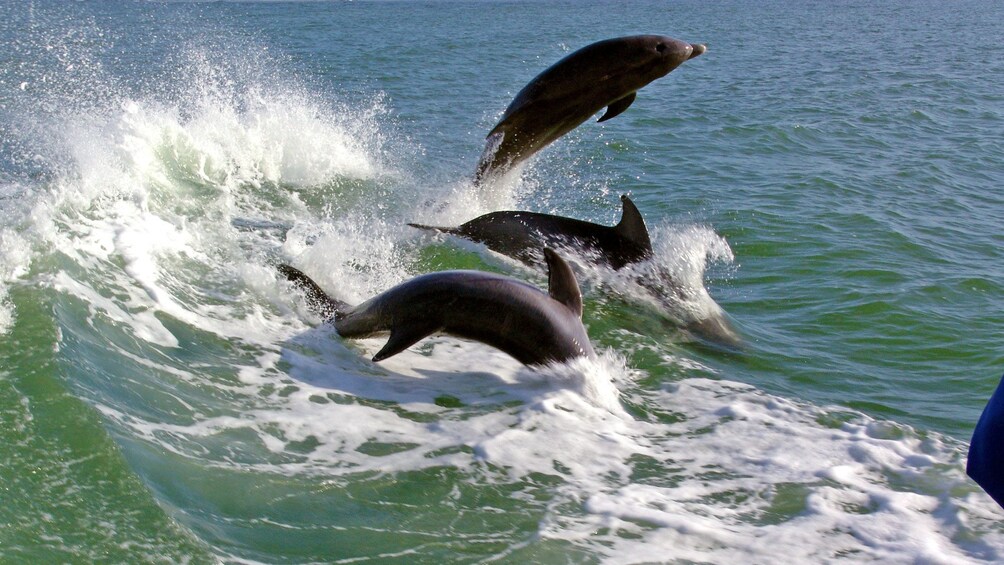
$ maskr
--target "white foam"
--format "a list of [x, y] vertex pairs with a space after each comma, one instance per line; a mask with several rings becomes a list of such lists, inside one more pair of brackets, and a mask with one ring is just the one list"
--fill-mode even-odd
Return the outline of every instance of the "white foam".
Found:
[[[124, 311], [144, 312], [136, 317], [137, 332], [163, 346], [173, 343], [149, 316], [156, 310], [222, 335], [249, 337], [239, 327], [247, 309], [254, 311], [259, 306], [213, 305], [197, 296], [208, 289], [183, 274], [208, 271], [216, 281], [241, 279], [254, 288], [264, 279], [274, 283], [274, 277], [248, 265], [249, 248], [255, 264], [262, 268], [280, 243], [267, 233], [236, 233], [233, 223], [247, 213], [286, 222], [301, 215], [308, 225], [319, 225], [317, 216], [302, 203], [296, 190], [344, 179], [371, 179], [386, 172], [381, 135], [376, 119], [384, 112], [378, 97], [372, 106], [351, 112], [310, 102], [313, 97], [290, 88], [273, 94], [253, 86], [240, 93], [207, 87], [172, 105], [156, 100], [112, 100], [88, 114], [52, 118], [46, 133], [57, 137], [48, 146], [66, 149], [73, 164], [40, 185], [4, 188], [3, 198], [12, 192], [28, 194], [14, 207], [4, 207], [5, 228], [0, 235], [0, 331], [7, 331], [14, 309], [6, 297], [8, 284], [25, 273], [34, 253], [57, 251], [71, 258], [83, 270], [58, 276], [59, 288], [94, 303], [121, 323]], [[100, 300], [102, 293], [88, 287], [110, 283], [129, 296], [128, 304], [114, 304]]]
[[[288, 474], [352, 475], [361, 472], [397, 473], [444, 465], [465, 468], [484, 462], [503, 472], [482, 480], [510, 482], [541, 474], [560, 478], [551, 512], [542, 520], [540, 536], [585, 544], [613, 562], [682, 560], [758, 562], [782, 554], [796, 560], [819, 561], [846, 555], [884, 561], [969, 562], [1004, 554], [1004, 536], [994, 528], [1004, 513], [964, 479], [960, 443], [837, 408], [824, 409], [764, 394], [743, 384], [694, 378], [648, 392], [632, 384], [638, 376], [610, 355], [534, 372], [484, 345], [440, 337], [374, 366], [363, 359], [381, 346], [381, 340], [368, 340], [343, 348], [331, 330], [317, 330], [295, 338], [295, 346], [260, 358], [261, 367], [244, 367], [247, 406], [185, 426], [145, 421], [105, 406], [108, 417], [150, 441], [203, 462]], [[274, 372], [280, 362], [288, 367], [296, 390], [263, 398], [258, 391], [274, 384], [253, 375]], [[238, 464], [221, 447], [235, 431], [249, 432], [260, 441], [258, 449], [246, 441]], [[674, 415], [639, 419], [621, 406], [622, 399], [653, 414]], [[317, 447], [290, 460], [289, 449], [309, 438]], [[323, 400], [329, 392], [341, 396], [338, 402]], [[583, 510], [568, 515], [567, 502]]]
[[394, 227], [369, 219], [361, 222], [356, 216], [327, 224], [317, 233], [308, 233], [293, 231], [289, 234], [283, 247], [286, 256], [293, 258], [295, 264], [334, 296], [348, 303], [356, 304], [408, 278], [407, 261], [400, 253], [400, 227]]
[[27, 274], [33, 258], [30, 215], [30, 188], [21, 183], [9, 181], [0, 176], [0, 337], [9, 331], [14, 321], [15, 307], [9, 298], [9, 286]]
[[[691, 225], [674, 228], [657, 226], [651, 233], [654, 257], [652, 261], [628, 266], [626, 273], [632, 274], [661, 291], [656, 295], [636, 289], [628, 290], [628, 295], [643, 298], [648, 294], [656, 299], [667, 312], [679, 321], [688, 322], [705, 319], [721, 314], [722, 310], [708, 292], [705, 283], [705, 273], [711, 263], [731, 264], [734, 260], [734, 256], [726, 240], [707, 227]], [[672, 281], [672, 288], [666, 288], [666, 280]], [[620, 278], [630, 280], [631, 276]]]
[[[990, 528], [992, 523], [973, 524], [982, 513], [995, 511], [986, 496], [975, 505], [954, 495], [961, 489], [969, 488], [962, 472], [960, 446], [948, 444], [940, 437], [922, 437], [901, 426], [896, 438], [874, 437], [874, 429], [889, 426], [858, 415], [838, 427], [819, 425], [827, 411], [763, 394], [748, 386], [693, 379], [683, 382], [664, 393], [662, 403], [686, 407], [687, 420], [667, 427], [659, 457], [679, 472], [670, 477], [655, 477], [652, 485], [643, 480], [593, 494], [586, 503], [589, 511], [605, 518], [604, 523], [615, 531], [605, 540], [611, 544], [611, 556], [633, 555], [631, 560], [664, 559], [759, 562], [781, 555], [794, 561], [819, 561], [853, 554], [856, 559], [888, 561], [964, 562], [978, 559], [984, 549], [964, 543], [973, 528]], [[1000, 556], [1002, 536], [986, 537]], [[641, 535], [637, 542], [617, 531]]]
[[[147, 176], [150, 181], [171, 187], [181, 179], [229, 190], [238, 190], [243, 186], [260, 187], [262, 182], [285, 183], [303, 186], [317, 185], [337, 177], [372, 178], [379, 171], [366, 147], [370, 140], [354, 135], [367, 126], [335, 119], [308, 100], [291, 93], [265, 98], [256, 93], [248, 93], [248, 108], [238, 108], [223, 101], [210, 98], [196, 100], [196, 108], [185, 108], [186, 117], [182, 119], [180, 108], [162, 108], [155, 104], [128, 101], [123, 104], [123, 114], [120, 122], [121, 148], [131, 163], [130, 168]], [[368, 127], [370, 118], [364, 117]]]
[[13, 324], [15, 312], [14, 304], [9, 301], [8, 294], [8, 285], [26, 274], [31, 258], [31, 252], [30, 245], [27, 240], [14, 230], [4, 227], [0, 232], [0, 335], [5, 334]]

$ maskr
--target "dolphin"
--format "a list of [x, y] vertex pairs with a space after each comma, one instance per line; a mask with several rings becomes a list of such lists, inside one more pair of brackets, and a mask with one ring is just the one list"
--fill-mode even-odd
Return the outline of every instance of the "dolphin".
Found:
[[[549, 247], [568, 249], [583, 259], [605, 265], [616, 271], [654, 258], [648, 229], [638, 209], [627, 195], [621, 195], [622, 217], [616, 225], [608, 226], [560, 216], [524, 211], [502, 211], [485, 214], [455, 227], [441, 227], [412, 223], [407, 225], [420, 229], [453, 235], [483, 244], [491, 250], [515, 259], [530, 266], [541, 266], [540, 248]], [[654, 264], [651, 269], [632, 270], [630, 276], [634, 282], [657, 302], [673, 319], [681, 319], [689, 332], [709, 342], [731, 348], [740, 348], [744, 342], [722, 309], [708, 295], [706, 311], [698, 316], [680, 306], [701, 299], [706, 290], [689, 288], [680, 284], [665, 270]]]
[[566, 56], [531, 80], [514, 98], [495, 127], [488, 133], [486, 145], [476, 168], [475, 182], [479, 183], [488, 177], [503, 173], [578, 126], [603, 108], [608, 108], [598, 121], [603, 122], [623, 113], [635, 100], [637, 91], [651, 82], [666, 75], [684, 62], [706, 52], [703, 44], [691, 44], [661, 35], [638, 35], [608, 39], [591, 44]]
[[486, 245], [489, 249], [531, 265], [542, 265], [541, 249], [545, 247], [567, 246], [583, 252], [602, 261], [615, 270], [619, 270], [625, 265], [651, 258], [652, 250], [649, 234], [639, 210], [627, 195], [621, 195], [622, 217], [618, 224], [611, 227], [576, 219], [547, 214], [524, 211], [497, 211], [477, 217], [456, 227], [440, 227], [409, 223], [411, 227], [454, 235]]
[[565, 362], [574, 358], [595, 356], [582, 321], [582, 300], [579, 286], [569, 265], [550, 248], [543, 251], [549, 268], [549, 288], [547, 293], [522, 281], [493, 273], [462, 270], [429, 273], [404, 282], [354, 307], [332, 298], [304, 273], [288, 265], [277, 267], [286, 278], [304, 291], [310, 307], [331, 322], [343, 338], [363, 338], [389, 332], [389, 339], [372, 360], [378, 362], [397, 354], [429, 335], [443, 333], [484, 343], [503, 351], [524, 364], [534, 366]]

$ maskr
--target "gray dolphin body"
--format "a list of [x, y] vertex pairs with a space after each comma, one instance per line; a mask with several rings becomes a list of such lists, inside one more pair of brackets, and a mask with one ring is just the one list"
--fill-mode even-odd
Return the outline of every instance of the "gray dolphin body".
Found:
[[[649, 233], [640, 212], [628, 196], [622, 195], [622, 219], [613, 227], [560, 216], [523, 211], [505, 211], [488, 213], [455, 227], [438, 227], [409, 223], [413, 227], [454, 235], [480, 243], [492, 250], [536, 267], [542, 263], [539, 249], [546, 247], [569, 248], [581, 254], [582, 258], [604, 263], [616, 271], [628, 265], [651, 259], [653, 254]], [[681, 311], [680, 304], [696, 298], [696, 292], [707, 292], [703, 289], [691, 289], [678, 284], [666, 271], [656, 268], [632, 273], [636, 283], [660, 303], [667, 313]], [[709, 312], [697, 319], [688, 314], [670, 317], [684, 317], [683, 324], [688, 331], [706, 341], [731, 348], [741, 348], [743, 340], [718, 305], [714, 303]]]
[[530, 265], [538, 265], [543, 262], [540, 250], [546, 247], [568, 246], [597, 258], [616, 270], [628, 264], [644, 260], [652, 257], [652, 249], [648, 231], [640, 212], [628, 196], [621, 196], [622, 203], [622, 217], [619, 223], [612, 227], [576, 219], [547, 214], [522, 211], [502, 211], [486, 214], [455, 227], [439, 227], [410, 223], [409, 226], [459, 236], [485, 245], [492, 250]]
[[599, 122], [613, 118], [627, 109], [635, 101], [637, 91], [651, 82], [664, 76], [684, 62], [705, 52], [705, 45], [691, 44], [668, 37], [656, 35], [637, 35], [603, 40], [584, 47], [566, 56], [531, 80], [514, 98], [498, 123], [487, 136], [488, 141], [477, 166], [475, 181], [480, 182], [487, 177], [502, 173], [535, 153], [584, 122], [603, 108], [608, 108]]
[[448, 271], [426, 274], [402, 283], [354, 307], [331, 298], [311, 279], [293, 267], [282, 265], [278, 269], [289, 280], [304, 290], [312, 308], [333, 322], [338, 333], [344, 338], [363, 338], [390, 332], [389, 340], [372, 360], [380, 361], [399, 353], [429, 335], [441, 333], [474, 340], [493, 346], [527, 365], [542, 365], [595, 355], [581, 320], [582, 306], [581, 294], [575, 277], [568, 264], [549, 248], [544, 251], [549, 268], [549, 293], [511, 277], [476, 271]]

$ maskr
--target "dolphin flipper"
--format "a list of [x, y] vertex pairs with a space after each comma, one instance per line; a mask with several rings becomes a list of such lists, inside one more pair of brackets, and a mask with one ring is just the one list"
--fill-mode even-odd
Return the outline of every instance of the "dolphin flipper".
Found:
[[403, 351], [412, 345], [440, 329], [438, 324], [421, 323], [416, 325], [404, 323], [400, 323], [395, 325], [392, 329], [388, 340], [381, 350], [376, 353], [372, 359], [375, 362], [382, 361]]
[[623, 112], [633, 103], [636, 98], [636, 92], [631, 92], [631, 93], [611, 103], [607, 106], [607, 110], [603, 116], [596, 121], [603, 122], [617, 116], [618, 115]]
[[549, 269], [548, 280], [549, 287], [548, 292], [552, 298], [568, 307], [571, 311], [581, 318], [583, 310], [582, 295], [575, 276], [568, 263], [550, 248], [545, 248], [543, 252]]
[[340, 319], [349, 308], [347, 304], [331, 298], [321, 289], [319, 285], [302, 272], [289, 265], [282, 264], [278, 266], [279, 272], [289, 281], [305, 292], [308, 306], [327, 321]]

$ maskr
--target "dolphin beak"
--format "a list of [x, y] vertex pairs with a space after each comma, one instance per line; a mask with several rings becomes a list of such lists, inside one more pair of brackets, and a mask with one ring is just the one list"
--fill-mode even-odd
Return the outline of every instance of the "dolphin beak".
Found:
[[704, 53], [707, 49], [704, 44], [691, 44], [692, 51], [688, 59], [692, 59], [697, 57]]

